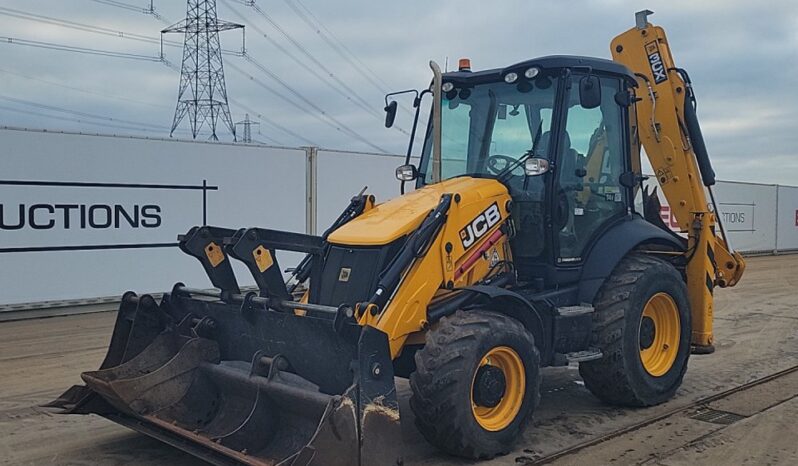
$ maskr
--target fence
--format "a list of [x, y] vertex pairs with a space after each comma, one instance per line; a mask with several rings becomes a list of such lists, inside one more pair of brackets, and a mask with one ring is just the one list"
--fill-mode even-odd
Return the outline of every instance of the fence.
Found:
[[[732, 248], [747, 254], [788, 252], [798, 250], [798, 187], [737, 182], [718, 181], [714, 188], [719, 214], [729, 238]], [[664, 221], [674, 230], [678, 229], [676, 222], [660, 190], [661, 214]], [[647, 184], [651, 186], [656, 184], [652, 177]]]
[[[257, 226], [320, 234], [364, 186], [381, 201], [399, 194], [399, 184], [394, 178], [394, 168], [403, 163], [404, 157], [308, 148], [295, 148], [36, 131], [5, 128], [0, 134], [0, 311], [26, 303], [118, 296], [129, 289], [145, 292], [167, 291], [178, 280], [197, 287], [211, 286], [198, 263], [176, 249], [176, 236], [192, 226], [205, 223], [233, 228]], [[798, 187], [720, 182], [715, 190], [734, 248], [748, 252], [798, 250]], [[250, 276], [242, 264], [235, 263], [236, 273], [244, 284], [251, 284]], [[292, 266], [298, 255], [279, 254], [280, 267]], [[668, 222], [667, 206], [662, 213]]]

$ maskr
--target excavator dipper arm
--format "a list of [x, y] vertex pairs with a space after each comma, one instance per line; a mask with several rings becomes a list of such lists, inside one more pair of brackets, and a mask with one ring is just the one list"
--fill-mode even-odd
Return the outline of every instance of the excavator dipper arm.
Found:
[[645, 10], [636, 14], [636, 26], [613, 39], [611, 49], [614, 60], [625, 65], [635, 73], [639, 88], [636, 106], [638, 143], [644, 147], [658, 182], [682, 233], [688, 234], [686, 273], [692, 319], [692, 344], [697, 351], [711, 351], [713, 343], [712, 325], [713, 319], [713, 291], [715, 286], [733, 286], [740, 280], [746, 264], [740, 254], [731, 250], [719, 219], [712, 194], [715, 177], [695, 113], [695, 100], [691, 83], [686, 72], [675, 65], [664, 29], [647, 22], [647, 16], [653, 12]]

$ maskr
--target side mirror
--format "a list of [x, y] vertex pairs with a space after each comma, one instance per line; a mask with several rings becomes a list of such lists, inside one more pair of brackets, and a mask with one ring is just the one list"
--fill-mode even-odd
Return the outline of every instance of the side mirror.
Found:
[[527, 176], [536, 176], [544, 174], [548, 172], [550, 168], [549, 161], [546, 159], [533, 157], [525, 160], [524, 165], [524, 171]]
[[386, 113], [385, 122], [385, 128], [389, 128], [393, 126], [397, 111], [398, 101], [391, 101], [384, 109]]
[[410, 164], [397, 167], [395, 172], [397, 180], [405, 182], [406, 181], [412, 181], [418, 178], [418, 173], [417, 168], [413, 165]]
[[581, 78], [579, 85], [579, 91], [580, 103], [583, 108], [590, 109], [597, 108], [601, 103], [601, 89], [599, 77], [593, 75], [589, 75]]

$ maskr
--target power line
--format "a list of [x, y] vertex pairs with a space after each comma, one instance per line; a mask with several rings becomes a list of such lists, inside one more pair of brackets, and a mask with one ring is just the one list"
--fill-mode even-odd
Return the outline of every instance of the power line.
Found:
[[[133, 40], [146, 43], [158, 44], [178, 48], [183, 48], [183, 43], [176, 41], [167, 39], [114, 29], [66, 20], [8, 8], [0, 7], [0, 14], [40, 23], [54, 25], [75, 30], [114, 37], [121, 39]], [[236, 56], [241, 56], [241, 52], [223, 49], [223, 53]]]
[[[367, 80], [373, 87], [383, 94], [389, 93], [391, 86], [387, 83], [375, 72], [363, 62], [319, 19], [299, 0], [295, 0], [297, 4], [303, 9], [301, 10], [290, 0], [284, 0], [291, 10], [316, 33], [337, 53], [353, 67], [357, 73]], [[399, 103], [401, 109], [409, 114], [413, 115], [414, 111]], [[402, 133], [408, 135], [407, 131], [401, 130]]]
[[104, 50], [100, 49], [72, 46], [53, 43], [51, 42], [37, 41], [5, 36], [0, 36], [0, 42], [5, 42], [9, 44], [40, 48], [86, 54], [91, 55], [95, 55], [118, 58], [157, 62], [161, 61], [160, 57], [129, 53]]
[[[231, 98], [231, 102], [255, 115], [261, 120], [291, 136], [305, 143], [318, 146], [317, 143], [298, 134], [270, 119], [246, 105]], [[8, 110], [56, 119], [66, 121], [79, 122], [83, 124], [91, 124], [100, 126], [124, 129], [132, 129], [142, 131], [146, 130], [139, 127], [135, 127], [80, 120], [78, 119], [45, 114], [40, 112], [36, 112], [8, 107], [2, 107]], [[70, 89], [83, 92], [93, 93], [89, 91], [62, 85], [16, 73], [12, 73], [28, 78], [49, 83]], [[62, 51], [77, 52], [70, 47], [57, 44], [49, 44], [55, 46], [54, 50]], [[181, 71], [175, 65], [164, 59], [165, 60], [157, 60], [174, 71]], [[158, 127], [158, 130], [147, 130], [145, 131], [151, 132], [165, 133], [168, 128]], [[113, 118], [96, 115], [92, 116], [107, 120], [114, 120]], [[187, 132], [178, 128], [177, 132]], [[279, 145], [284, 145], [278, 141], [273, 141]], [[6, 70], [0, 70], [1, 72], [11, 73]], [[124, 100], [129, 100], [131, 99], [118, 98]], [[74, 114], [78, 112], [68, 111]], [[130, 57], [121, 57], [125, 59]], [[65, 111], [67, 109], [58, 109]], [[164, 105], [160, 107], [166, 108]], [[266, 137], [264, 134], [260, 136]]]
[[[272, 93], [272, 94], [288, 103], [294, 107], [302, 109], [302, 108], [299, 104], [264, 82], [258, 78], [247, 72], [240, 67], [233, 63], [228, 63], [228, 67], [229, 67], [241, 74], [251, 81], [257, 84]], [[305, 137], [276, 124], [276, 123], [253, 111], [240, 102], [232, 98], [228, 99], [238, 106], [247, 110], [256, 115], [260, 119], [266, 121], [270, 121], [272, 125], [276, 125], [293, 136], [311, 145], [317, 145]]]
[[150, 15], [166, 24], [171, 24], [171, 21], [161, 15], [157, 12], [155, 10], [152, 0], [150, 2], [149, 8], [145, 8], [130, 4], [114, 0], [90, 0], [99, 3], [136, 12]]
[[[315, 142], [285, 127], [274, 121], [240, 101], [232, 97], [228, 97], [228, 101], [245, 110], [254, 115], [262, 121], [307, 144], [315, 146], [320, 145]], [[278, 92], [231, 62], [227, 65], [246, 77], [250, 80], [259, 84], [263, 87], [269, 90], [279, 97], [283, 98]], [[172, 70], [178, 72], [182, 70], [164, 58], [163, 64]]]
[[[0, 7], [0, 14], [41, 23], [54, 25], [81, 31], [138, 41], [157, 44], [161, 41], [158, 37], [148, 36], [140, 34], [128, 32], [61, 19], [4, 7]], [[179, 42], [166, 40], [164, 43], [169, 45], [179, 47], [183, 45]]]
[[[383, 115], [367, 104], [362, 97], [350, 88], [345, 86], [343, 90], [335, 85], [327, 78], [323, 76], [314, 68], [308, 65], [293, 54], [256, 25], [250, 21], [250, 27], [260, 34], [273, 45], [284, 54], [288, 56], [303, 68], [346, 99], [368, 113], [379, 121], [383, 121]], [[236, 15], [242, 20], [246, 22], [246, 18], [226, 0], [221, 1]], [[398, 125], [392, 128], [408, 136], [409, 133]], [[337, 77], [332, 74], [327, 70], [328, 76], [333, 78], [340, 83]]]
[[[283, 0], [295, 13], [331, 46], [340, 56], [346, 60], [365, 78], [376, 88], [384, 94], [389, 92], [390, 85], [387, 83], [376, 73], [356, 56], [334, 33], [299, 0]], [[294, 2], [302, 8], [303, 12], [294, 4]], [[376, 82], [374, 78], [380, 82]]]
[[320, 60], [315, 56], [304, 46], [292, 36], [284, 29], [272, 18], [259, 7], [253, 0], [248, 1], [244, 0], [244, 4], [250, 7], [262, 17], [276, 30], [308, 59], [357, 100], [367, 107], [371, 105], [348, 85], [337, 76]]
[[[368, 107], [361, 102], [355, 100], [343, 90], [333, 84], [312, 67], [303, 62], [292, 53], [281, 45], [251, 21], [249, 26], [261, 35], [280, 51], [317, 78], [352, 103], [358, 106], [362, 109], [370, 113], [379, 117], [379, 114], [375, 112], [373, 108]], [[226, 0], [222, 0], [222, 3], [244, 22], [248, 19], [237, 10]]]
[[281, 146], [285, 146], [286, 144], [277, 139], [272, 136], [268, 136], [258, 131], [258, 137], [266, 139], [266, 142], [259, 140], [258, 138], [252, 137], [250, 141], [251, 143], [264, 144], [268, 145], [271, 144]]
[[[77, 53], [106, 56], [121, 58], [161, 62], [171, 69], [180, 73], [180, 69], [162, 57], [151, 57], [142, 55], [73, 46], [48, 42], [36, 41], [17, 38], [0, 36], [0, 41], [4, 41], [10, 44]], [[94, 33], [99, 33], [125, 39], [130, 39], [153, 43], [161, 43], [159, 38], [94, 26], [83, 23], [78, 23], [1, 7], [0, 10], [8, 10], [12, 15], [35, 21], [48, 23]], [[312, 145], [318, 145], [275, 122], [268, 120], [271, 125], [296, 138]], [[81, 92], [92, 93], [92, 92], [39, 79], [5, 70], [0, 70], [4, 72], [14, 74], [35, 80]], [[163, 44], [174, 47], [182, 47], [181, 43], [164, 39]], [[144, 102], [114, 96], [107, 96], [139, 104]], [[241, 56], [238, 52], [223, 50], [225, 54]], [[257, 113], [262, 120], [267, 121], [265, 117]], [[101, 3], [105, 3], [98, 0], [92, 0]], [[147, 104], [155, 106], [157, 104]]]
[[95, 2], [129, 10], [143, 13], [147, 13], [147, 9], [142, 7], [114, 0], [90, 0]]
[[[0, 36], [0, 42], [16, 45], [75, 53], [152, 62], [161, 62], [172, 69], [177, 69], [169, 61], [159, 57], [98, 49], [94, 48], [80, 47], [41, 41], [36, 41], [5, 36]], [[346, 134], [381, 152], [388, 153], [384, 149], [372, 143], [362, 136], [333, 117], [303, 96], [289, 85], [247, 54], [244, 58], [277, 81], [295, 95], [315, 109], [318, 113], [302, 109], [316, 118], [332, 126], [337, 130]], [[296, 138], [312, 145], [318, 144], [296, 133], [255, 111], [248, 109], [251, 113], [256, 114], [261, 120], [266, 121], [271, 125]], [[261, 85], [292, 105], [298, 108], [302, 108], [302, 106], [235, 66], [230, 64], [235, 69]], [[237, 102], [240, 107], [245, 107]], [[323, 119], [320, 114], [328, 120]]]
[[150, 127], [156, 129], [162, 129], [161, 126], [149, 123], [123, 119], [117, 118], [85, 112], [78, 111], [31, 101], [0, 95], [0, 99], [19, 104], [41, 109], [63, 113], [86, 118], [105, 120], [112, 122], [139, 126], [144, 127]]
[[[317, 112], [311, 111], [292, 98], [287, 96], [278, 90], [243, 69], [234, 63], [228, 62], [227, 67], [231, 68], [276, 96], [290, 105], [301, 110], [328, 125], [345, 134], [369, 145], [382, 152], [387, 152], [372, 144], [360, 135], [339, 122], [332, 117], [328, 116], [326, 112], [311, 102], [298, 91], [290, 86], [283, 80], [249, 55], [245, 53], [244, 58], [263, 72], [276, 81], [301, 100], [308, 103], [311, 107], [315, 107]], [[255, 115], [262, 120], [299, 140], [303, 141], [308, 144], [318, 146], [318, 144], [277, 123], [258, 112], [253, 110], [234, 98], [228, 97], [229, 101]], [[164, 58], [163, 64], [176, 72], [181, 70]], [[319, 114], [324, 114], [333, 121], [323, 119]]]
[[[289, 135], [299, 140], [311, 145], [319, 145], [277, 123], [249, 107], [243, 103], [233, 98], [228, 96], [228, 101], [236, 105], [257, 116], [258, 118]], [[182, 70], [164, 58], [163, 64], [173, 71], [179, 72]], [[233, 64], [228, 63], [229, 66], [243, 74], [255, 82], [256, 78], [250, 75]], [[278, 146], [283, 144], [277, 142]]]
[[237, 106], [249, 112], [261, 120], [295, 138], [300, 141], [313, 146], [318, 146], [319, 144], [305, 137], [298, 134], [263, 115], [245, 104], [233, 98], [228, 99]]
[[[245, 53], [244, 58], [265, 74], [266, 74], [317, 113], [304, 109], [307, 113], [328, 124], [337, 130], [358, 140], [380, 152], [387, 153], [387, 151], [371, 142], [367, 139], [335, 118], [288, 84], [249, 55]], [[293, 102], [292, 104], [300, 108], [303, 107]], [[279, 95], [285, 100], [285, 96]]]
[[85, 121], [78, 119], [54, 115], [50, 115], [45, 113], [11, 107], [0, 105], [0, 109], [20, 113], [41, 117], [43, 117], [76, 123], [83, 124], [89, 124], [95, 126], [108, 127], [112, 128], [132, 130], [144, 132], [156, 133], [166, 133], [167, 128], [163, 128], [159, 131], [151, 129], [122, 125], [111, 124], [92, 121]]
[[[260, 34], [279, 50], [316, 77], [325, 84], [352, 103], [368, 113], [379, 121], [383, 121], [383, 116], [373, 108], [363, 103], [365, 101], [356, 93], [352, 94], [354, 91], [347, 93], [345, 89], [352, 89], [346, 88], [343, 90], [332, 83], [329, 79], [324, 77], [314, 68], [303, 62], [292, 53], [286, 49], [255, 24], [250, 22], [250, 27]], [[243, 21], [248, 20], [226, 0], [221, 1], [236, 15]], [[392, 127], [408, 136], [410, 134], [398, 125]], [[351, 98], [353, 94], [355, 99]]]
[[86, 94], [93, 95], [109, 99], [140, 105], [166, 109], [171, 107], [150, 102], [146, 102], [138, 100], [130, 99], [124, 97], [86, 89], [79, 88], [39, 78], [22, 73], [15, 72], [0, 68], [0, 73], [18, 76], [27, 80], [35, 81], [65, 89]]

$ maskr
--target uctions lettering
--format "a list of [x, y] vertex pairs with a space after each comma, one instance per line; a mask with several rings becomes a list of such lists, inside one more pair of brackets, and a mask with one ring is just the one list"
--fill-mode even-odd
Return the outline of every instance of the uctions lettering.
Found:
[[161, 206], [151, 204], [127, 206], [116, 204], [111, 205], [103, 204], [28, 204], [0, 204], [0, 230], [20, 230], [27, 227], [36, 230], [64, 229], [62, 230], [79, 229], [157, 228], [162, 225]]

